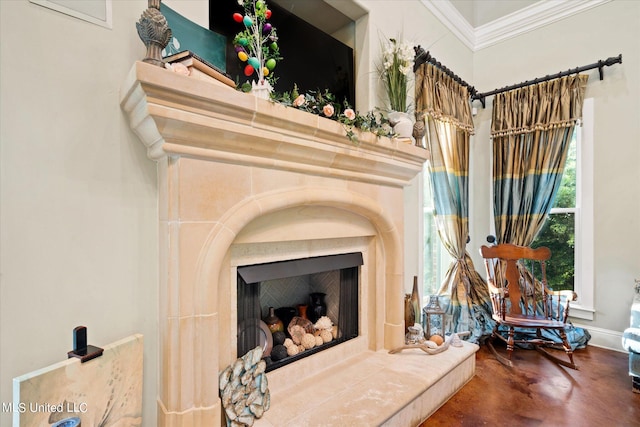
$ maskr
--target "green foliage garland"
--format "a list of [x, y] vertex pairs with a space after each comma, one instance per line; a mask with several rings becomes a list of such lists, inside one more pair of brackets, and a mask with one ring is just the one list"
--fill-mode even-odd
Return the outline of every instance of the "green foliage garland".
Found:
[[379, 137], [383, 136], [390, 137], [394, 136], [393, 131], [389, 125], [388, 119], [379, 112], [370, 111], [363, 115], [357, 112], [345, 101], [341, 104], [337, 102], [334, 95], [327, 90], [321, 91], [308, 91], [302, 94], [300, 94], [296, 84], [292, 91], [281, 93], [271, 92], [271, 100], [287, 106], [295, 108], [314, 114], [322, 116], [341, 123], [345, 129], [346, 135], [351, 142], [356, 144], [359, 142], [356, 133], [354, 129], [373, 133]]

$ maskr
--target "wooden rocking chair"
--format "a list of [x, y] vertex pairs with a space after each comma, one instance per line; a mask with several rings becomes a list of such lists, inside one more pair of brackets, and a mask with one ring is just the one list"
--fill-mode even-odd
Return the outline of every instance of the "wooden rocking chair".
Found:
[[[499, 361], [512, 367], [511, 357], [515, 344], [528, 344], [555, 362], [570, 368], [578, 369], [573, 360], [573, 351], [567, 339], [565, 329], [567, 325], [566, 321], [569, 313], [569, 303], [578, 297], [573, 291], [552, 291], [547, 286], [545, 263], [551, 256], [551, 251], [544, 246], [536, 249], [510, 244], [500, 244], [493, 246], [482, 246], [480, 252], [484, 260], [487, 273], [487, 281], [493, 309], [492, 317], [496, 323], [491, 336], [487, 343], [490, 349]], [[506, 343], [508, 358], [498, 354], [492, 343], [495, 338], [499, 338]], [[559, 359], [545, 349], [549, 347], [561, 347], [566, 353], [569, 360]], [[561, 342], [543, 336], [541, 330], [555, 330], [560, 337]], [[507, 339], [497, 331], [501, 324], [508, 329]], [[516, 335], [515, 327], [524, 329], [525, 333]], [[535, 331], [535, 336], [526, 333], [526, 329]]]

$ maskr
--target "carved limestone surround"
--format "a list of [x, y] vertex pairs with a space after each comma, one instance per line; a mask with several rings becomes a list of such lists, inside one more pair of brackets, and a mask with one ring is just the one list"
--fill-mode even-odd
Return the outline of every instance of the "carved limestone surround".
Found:
[[369, 354], [400, 346], [404, 341], [403, 295], [407, 279], [403, 272], [403, 188], [420, 172], [427, 157], [426, 150], [404, 142], [363, 133], [357, 146], [349, 141], [340, 123], [242, 93], [222, 84], [181, 75], [138, 61], [123, 84], [120, 101], [133, 129], [158, 165], [160, 269], [158, 415], [160, 426], [216, 426], [222, 418], [218, 390], [218, 373], [236, 359], [235, 272], [238, 265], [356, 250], [362, 252], [365, 263], [360, 277], [360, 337], [269, 373], [269, 385], [275, 389], [295, 378], [303, 377], [311, 364], [319, 366], [359, 354]]

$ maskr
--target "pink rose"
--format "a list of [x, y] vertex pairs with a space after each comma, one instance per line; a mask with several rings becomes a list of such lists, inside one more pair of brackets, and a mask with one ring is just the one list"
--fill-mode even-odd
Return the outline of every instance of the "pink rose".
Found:
[[293, 106], [298, 107], [303, 106], [305, 103], [305, 99], [304, 95], [299, 95], [293, 102]]
[[176, 73], [179, 74], [183, 75], [188, 76], [190, 75], [190, 71], [184, 64], [180, 63], [174, 63], [172, 64], [166, 64], [167, 68]]
[[323, 112], [326, 117], [331, 117], [334, 113], [334, 107], [330, 104], [326, 104], [323, 108]]
[[350, 120], [354, 120], [356, 116], [356, 114], [354, 110], [350, 108], [346, 109], [345, 108], [344, 115]]

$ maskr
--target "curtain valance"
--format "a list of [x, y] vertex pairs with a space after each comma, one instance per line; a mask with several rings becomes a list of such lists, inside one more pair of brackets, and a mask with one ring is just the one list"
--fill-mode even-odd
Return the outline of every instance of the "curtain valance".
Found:
[[533, 131], [573, 126], [582, 116], [582, 109], [588, 76], [577, 74], [501, 93], [495, 95], [493, 106], [493, 116], [491, 132], [492, 137], [535, 132]]
[[415, 73], [416, 109], [417, 114], [421, 112], [444, 122], [451, 123], [470, 134], [474, 134], [474, 129], [471, 112], [468, 88], [456, 82], [453, 78], [429, 63], [425, 63], [418, 68]]

